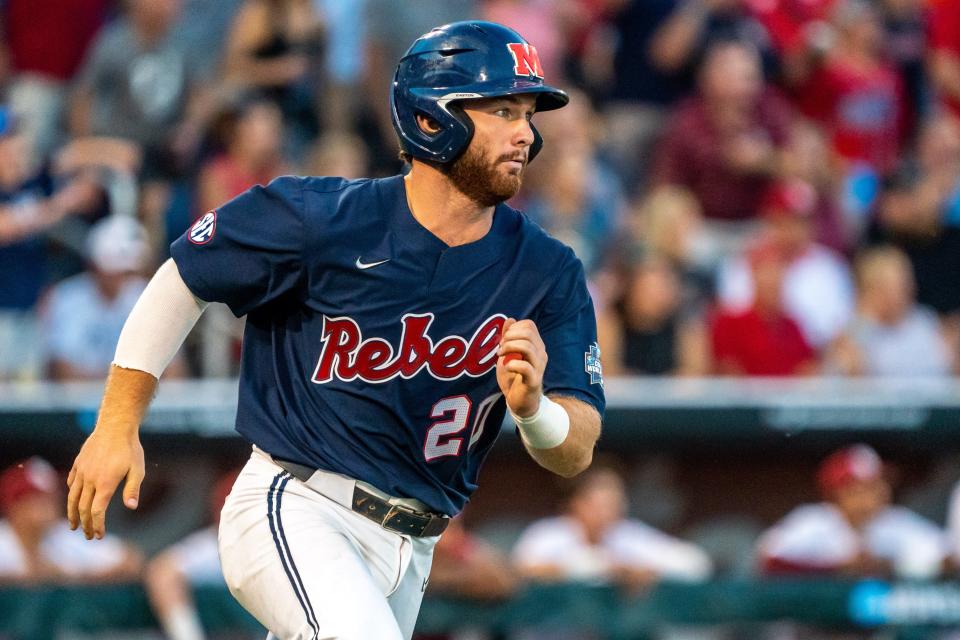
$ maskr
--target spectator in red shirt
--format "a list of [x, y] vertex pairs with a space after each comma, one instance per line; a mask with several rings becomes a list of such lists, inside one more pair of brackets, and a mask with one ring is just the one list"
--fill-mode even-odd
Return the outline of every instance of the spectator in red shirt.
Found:
[[284, 160], [281, 149], [283, 121], [281, 111], [270, 101], [252, 99], [229, 109], [222, 114], [220, 131], [222, 150], [201, 166], [198, 189], [198, 209], [194, 212], [198, 216], [216, 207], [257, 184], [265, 185], [272, 179], [289, 171], [289, 167]]
[[960, 4], [953, 0], [928, 0], [928, 28], [929, 43], [928, 70], [933, 87], [944, 104], [952, 110], [955, 115], [960, 116]]
[[655, 183], [685, 186], [701, 201], [706, 218], [714, 220], [743, 220], [755, 217], [761, 195], [782, 166], [783, 147], [787, 140], [792, 114], [788, 106], [769, 92], [764, 85], [759, 56], [749, 44], [730, 41], [714, 45], [707, 53], [700, 73], [699, 94], [679, 106], [659, 145], [653, 173]]
[[814, 353], [804, 337], [798, 324], [784, 311], [781, 300], [786, 258], [770, 245], [760, 245], [751, 253], [750, 260], [755, 283], [754, 305], [745, 311], [720, 310], [712, 319], [711, 334], [714, 360], [717, 373], [727, 375], [782, 376], [813, 374], [816, 368]]
[[776, 50], [782, 54], [810, 47], [817, 35], [817, 31], [823, 27], [828, 19], [830, 10], [835, 4], [837, 0], [746, 0], [746, 4], [752, 14], [765, 28]]
[[832, 29], [829, 24], [829, 13], [838, 0], [746, 0], [746, 4], [750, 12], [765, 29], [773, 47], [781, 58], [781, 71], [787, 84], [792, 85], [810, 62], [830, 46], [833, 38]]
[[29, 138], [38, 157], [43, 157], [54, 149], [60, 138], [59, 124], [65, 105], [67, 87], [78, 69], [92, 40], [104, 23], [111, 4], [110, 0], [9, 0], [3, 4], [2, 17], [3, 36], [1, 45], [5, 50], [12, 79], [7, 93], [14, 110], [22, 119], [23, 131]]
[[882, 58], [884, 35], [880, 14], [870, 3], [863, 0], [841, 0], [833, 14], [838, 41], [821, 65], [813, 71], [799, 89], [798, 100], [803, 112], [824, 125], [831, 139], [834, 153], [847, 163], [866, 162], [878, 174], [887, 175], [895, 169], [906, 116], [906, 107], [901, 80], [896, 70]]

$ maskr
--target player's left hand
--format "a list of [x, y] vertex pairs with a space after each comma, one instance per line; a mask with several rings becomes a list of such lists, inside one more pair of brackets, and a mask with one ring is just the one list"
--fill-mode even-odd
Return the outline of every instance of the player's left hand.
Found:
[[[544, 343], [534, 322], [527, 319], [518, 321], [508, 317], [503, 327], [496, 371], [498, 384], [506, 399], [507, 405], [511, 412], [520, 417], [529, 417], [537, 411], [543, 391], [543, 376], [548, 358]], [[505, 363], [505, 356], [510, 353], [518, 353], [522, 358], [511, 359]]]

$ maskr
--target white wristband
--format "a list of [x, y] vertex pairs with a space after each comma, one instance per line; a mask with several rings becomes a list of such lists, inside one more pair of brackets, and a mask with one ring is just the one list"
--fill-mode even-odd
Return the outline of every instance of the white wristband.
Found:
[[537, 449], [548, 449], [553, 448], [563, 443], [568, 435], [570, 423], [568, 414], [565, 409], [545, 396], [541, 394], [539, 407], [534, 415], [524, 418], [517, 416], [511, 412], [512, 417], [516, 423], [520, 432], [521, 438], [527, 446]]

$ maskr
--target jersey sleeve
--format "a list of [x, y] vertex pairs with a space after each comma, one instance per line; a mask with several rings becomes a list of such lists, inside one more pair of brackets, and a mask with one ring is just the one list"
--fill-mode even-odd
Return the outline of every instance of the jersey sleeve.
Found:
[[605, 402], [594, 306], [588, 291], [582, 263], [570, 252], [555, 284], [542, 304], [537, 320], [537, 326], [545, 345], [548, 361], [544, 375], [544, 392], [573, 397], [588, 403], [596, 408], [602, 417], [605, 407]]
[[204, 301], [225, 303], [239, 317], [282, 296], [295, 288], [302, 278], [302, 245], [304, 236], [303, 199], [299, 178], [285, 176], [274, 180], [267, 186], [255, 186], [222, 206], [203, 215], [178, 239], [171, 245], [171, 254], [185, 283], [197, 297]]

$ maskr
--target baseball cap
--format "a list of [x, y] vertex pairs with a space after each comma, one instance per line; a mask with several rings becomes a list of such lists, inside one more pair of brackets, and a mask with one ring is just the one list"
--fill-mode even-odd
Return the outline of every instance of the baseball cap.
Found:
[[870, 446], [863, 444], [858, 444], [838, 450], [833, 453], [822, 462], [817, 472], [817, 484], [823, 494], [829, 495], [849, 484], [856, 481], [865, 481], [879, 479], [884, 476], [884, 463], [876, 451]]
[[37, 456], [10, 466], [0, 474], [0, 509], [5, 511], [28, 495], [43, 494], [52, 495], [56, 493], [60, 479], [58, 474], [48, 462]]
[[127, 216], [113, 215], [99, 221], [90, 229], [87, 239], [87, 253], [90, 260], [99, 270], [109, 273], [132, 272], [141, 270], [145, 265], [149, 249], [146, 230], [135, 220]]
[[777, 181], [765, 192], [761, 201], [760, 212], [765, 218], [808, 218], [814, 214], [817, 197], [815, 189], [807, 182], [797, 179]]

